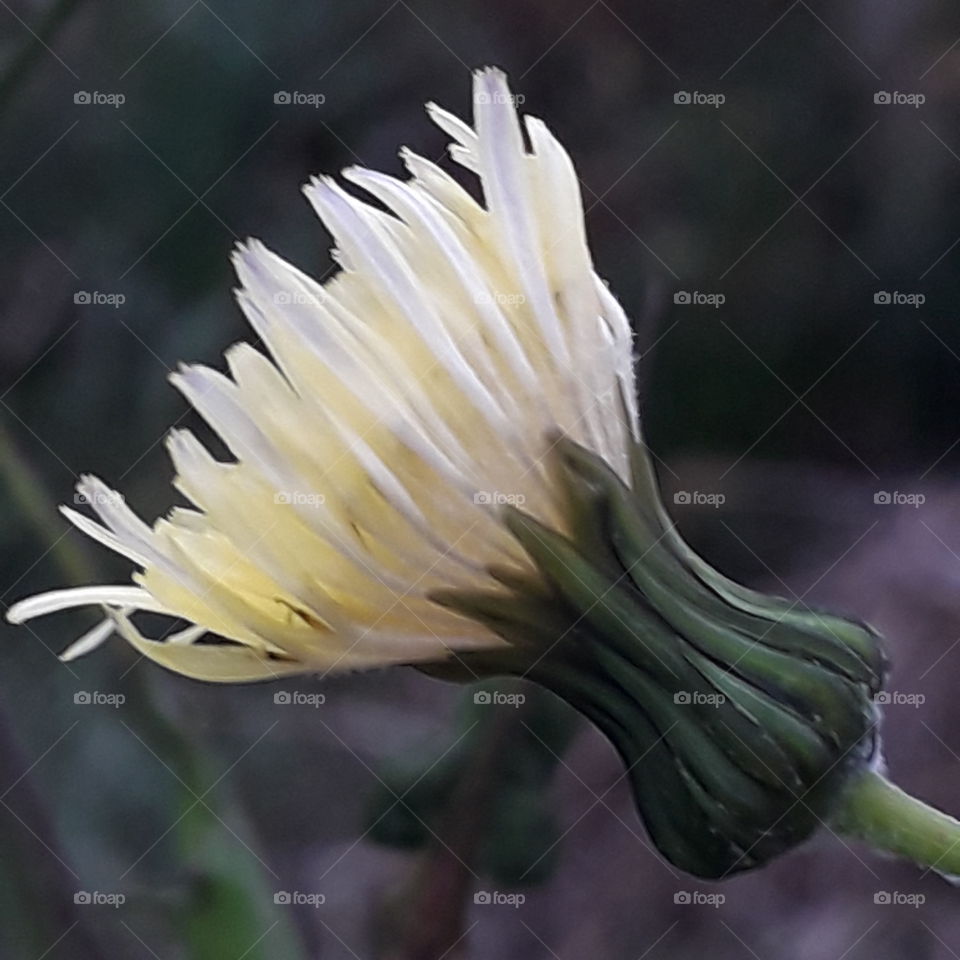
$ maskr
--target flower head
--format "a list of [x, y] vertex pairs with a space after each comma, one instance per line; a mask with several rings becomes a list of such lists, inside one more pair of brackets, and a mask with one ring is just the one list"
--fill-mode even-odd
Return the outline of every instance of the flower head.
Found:
[[[407, 181], [353, 167], [342, 176], [377, 202], [365, 203], [330, 179], [313, 180], [304, 192], [336, 239], [337, 276], [321, 285], [254, 241], [237, 249], [238, 301], [267, 353], [242, 342], [226, 351], [229, 376], [198, 366], [182, 368], [172, 380], [227, 445], [234, 459], [219, 463], [190, 431], [174, 429], [168, 441], [179, 490], [188, 501], [150, 528], [102, 481], [85, 476], [77, 489], [101, 521], [64, 507], [74, 525], [138, 565], [131, 585], [75, 587], [21, 600], [7, 614], [14, 622], [90, 603], [104, 608], [105, 618], [63, 654], [80, 656], [117, 631], [145, 656], [191, 677], [219, 681], [270, 679], [284, 674], [408, 663], [453, 679], [520, 674], [555, 692], [603, 730], [622, 756], [639, 810], [656, 845], [671, 862], [696, 875], [718, 878], [761, 865], [799, 844], [824, 822], [955, 874], [960, 824], [907, 799], [878, 776], [877, 698], [887, 666], [878, 636], [867, 626], [742, 588], [712, 568], [687, 546], [667, 517], [641, 436], [634, 391], [630, 323], [591, 265], [577, 178], [568, 156], [539, 119], [519, 120], [503, 74], [487, 69], [474, 76], [474, 128], [432, 105], [428, 112], [453, 141], [451, 156], [480, 179], [482, 204], [433, 163], [404, 149]], [[151, 640], [134, 620], [141, 611], [186, 620], [193, 625]]]
[[[407, 181], [353, 167], [342, 176], [378, 202], [365, 203], [330, 179], [313, 180], [304, 192], [334, 236], [340, 272], [322, 286], [256, 242], [237, 248], [238, 301], [267, 353], [241, 342], [226, 351], [229, 376], [198, 366], [182, 368], [172, 380], [228, 446], [233, 460], [219, 463], [190, 431], [174, 429], [168, 441], [179, 491], [190, 501], [149, 527], [102, 481], [85, 476], [77, 489], [101, 521], [64, 507], [75, 526], [138, 565], [131, 585], [74, 587], [21, 600], [7, 614], [15, 622], [90, 603], [104, 608], [105, 618], [63, 654], [78, 657], [117, 632], [145, 656], [191, 677], [219, 681], [270, 679], [284, 674], [408, 663], [452, 680], [518, 674], [549, 688], [603, 730], [623, 758], [637, 806], [658, 849], [675, 865], [700, 876], [719, 878], [766, 863], [809, 837], [823, 822], [950, 874], [960, 872], [960, 823], [905, 796], [881, 777], [876, 701], [887, 667], [879, 637], [867, 626], [755, 592], [726, 579], [685, 545], [663, 508], [636, 414], [629, 321], [590, 264], [577, 178], [568, 155], [538, 119], [519, 120], [503, 74], [489, 69], [474, 75], [474, 129], [433, 105], [427, 110], [452, 140], [451, 156], [480, 179], [482, 204], [433, 163], [404, 149]], [[141, 611], [187, 620], [193, 625], [153, 640], [134, 621]]]
[[[569, 531], [564, 491], [548, 465], [557, 435], [563, 434], [599, 455], [625, 481], [629, 475], [629, 447], [638, 438], [629, 321], [591, 265], [577, 176], [566, 152], [539, 119], [519, 119], [503, 74], [487, 69], [474, 76], [474, 128], [432, 104], [429, 116], [452, 138], [451, 157], [480, 179], [482, 204], [435, 164], [405, 149], [406, 181], [354, 166], [342, 176], [380, 203], [366, 203], [328, 178], [313, 179], [304, 192], [336, 241], [337, 275], [322, 285], [253, 240], [235, 251], [239, 304], [268, 353], [241, 342], [225, 352], [229, 376], [202, 366], [184, 366], [171, 380], [228, 446], [234, 460], [219, 463], [190, 430], [173, 430], [167, 440], [179, 490], [190, 502], [149, 527], [101, 480], [84, 476], [77, 489], [101, 522], [64, 506], [63, 512], [79, 529], [137, 564], [132, 585], [90, 586], [53, 591], [18, 602], [7, 614], [15, 622], [90, 603], [104, 608], [105, 619], [65, 652], [66, 659], [87, 652], [116, 631], [145, 656], [187, 676], [216, 681], [267, 679], [288, 673], [443, 660], [452, 652], [503, 647], [505, 640], [485, 624], [432, 599], [438, 591], [495, 586], [490, 569], [533, 574], [531, 559], [502, 522], [504, 504], [516, 505], [552, 529]], [[146, 638], [133, 620], [139, 611], [166, 614], [195, 624], [163, 638]]]

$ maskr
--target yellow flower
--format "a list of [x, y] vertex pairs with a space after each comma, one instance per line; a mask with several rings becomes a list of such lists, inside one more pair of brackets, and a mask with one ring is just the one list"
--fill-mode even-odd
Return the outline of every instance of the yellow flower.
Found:
[[[540, 121], [527, 117], [522, 128], [503, 74], [487, 69], [474, 76], [474, 129], [433, 105], [427, 109], [453, 141], [451, 156], [480, 179], [483, 205], [431, 162], [404, 150], [408, 181], [353, 167], [343, 177], [379, 202], [366, 204], [327, 178], [310, 182], [305, 193], [336, 239], [340, 274], [322, 286], [254, 241], [235, 252], [239, 304], [271, 357], [242, 342], [226, 352], [230, 377], [202, 367], [184, 367], [172, 380], [227, 445], [235, 460], [218, 463], [190, 431], [174, 430], [168, 440], [179, 491], [191, 502], [149, 527], [105, 483], [85, 476], [77, 489], [102, 522], [63, 508], [79, 529], [138, 564], [133, 584], [62, 589], [19, 601], [7, 614], [15, 622], [87, 604], [101, 605], [106, 618], [63, 653], [68, 659], [89, 651], [116, 631], [146, 657], [188, 676], [211, 681], [250, 681], [289, 674], [409, 663], [450, 679], [521, 675], [555, 692], [605, 732], [623, 759], [639, 810], [656, 845], [672, 863], [698, 876], [720, 878], [759, 866], [802, 843], [827, 819], [839, 830], [954, 875], [960, 871], [960, 823], [911, 799], [883, 779], [876, 724], [886, 662], [880, 638], [865, 625], [760, 594], [730, 581], [690, 550], [667, 518], [641, 437], [635, 398], [629, 322], [590, 264], [577, 178], [568, 156]], [[139, 611], [193, 621], [188, 628], [150, 640], [134, 624]]]
[[[235, 461], [218, 463], [190, 431], [174, 429], [167, 440], [179, 490], [190, 502], [149, 527], [101, 480], [84, 476], [77, 489], [101, 523], [64, 506], [63, 512], [78, 528], [137, 564], [132, 585], [99, 585], [57, 590], [20, 601], [7, 614], [13, 623], [89, 603], [103, 607], [106, 618], [64, 653], [65, 660], [87, 652], [117, 631], [145, 656], [182, 674], [214, 682], [268, 679], [292, 672], [327, 671], [442, 660], [451, 653], [502, 647], [506, 642], [488, 627], [429, 599], [435, 591], [495, 588], [489, 568], [534, 573], [533, 562], [502, 522], [504, 504], [516, 505], [551, 529], [567, 530], [562, 490], [545, 462], [561, 433], [599, 455], [626, 482], [630, 445], [639, 438], [628, 320], [591, 265], [577, 176], [568, 155], [540, 120], [526, 116], [522, 127], [504, 76], [491, 68], [473, 77], [474, 128], [432, 104], [428, 114], [452, 139], [452, 158], [480, 179], [482, 205], [434, 163], [403, 149], [407, 181], [357, 167], [342, 176], [390, 210], [361, 201], [329, 178], [314, 179], [304, 190], [335, 239], [340, 272], [322, 286], [255, 241], [237, 248], [238, 302], [270, 356], [243, 342], [226, 351], [229, 376], [201, 366], [183, 367], [171, 380], [227, 444]], [[196, 624], [165, 637], [148, 639], [133, 622], [138, 611], [167, 614]]]

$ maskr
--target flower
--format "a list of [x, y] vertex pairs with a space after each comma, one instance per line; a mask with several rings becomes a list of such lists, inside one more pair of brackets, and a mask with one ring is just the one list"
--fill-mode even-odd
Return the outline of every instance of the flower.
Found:
[[[84, 476], [77, 489], [102, 522], [64, 507], [75, 526], [138, 565], [133, 585], [89, 586], [53, 591], [15, 603], [6, 615], [15, 622], [86, 604], [101, 605], [106, 617], [62, 655], [79, 657], [117, 631], [143, 655], [187, 676], [214, 681], [254, 681], [289, 674], [405, 663], [450, 679], [521, 675], [553, 691], [603, 730], [622, 757], [637, 806], [658, 849], [674, 864], [701, 877], [719, 878], [764, 864], [799, 844], [823, 824], [950, 874], [960, 870], [960, 823], [906, 796], [882, 777], [876, 705], [887, 665], [878, 636], [867, 626], [757, 593], [728, 580], [688, 548], [666, 515], [641, 434], [635, 399], [629, 322], [591, 265], [577, 178], [568, 155], [538, 119], [519, 120], [504, 75], [487, 69], [474, 75], [475, 129], [431, 104], [432, 119], [452, 138], [451, 156], [481, 179], [483, 206], [436, 165], [404, 149], [407, 182], [357, 167], [343, 173], [390, 212], [356, 198], [329, 179], [312, 180], [305, 193], [336, 239], [340, 273], [322, 286], [254, 241], [236, 250], [239, 304], [273, 359], [242, 342], [226, 352], [230, 377], [202, 367], [184, 367], [172, 380], [228, 446], [235, 461], [218, 463], [190, 431], [174, 430], [168, 440], [179, 491], [191, 502], [149, 527], [102, 481]], [[147, 639], [132, 620], [141, 611], [189, 620], [193, 625], [164, 637]]]
[[[432, 104], [429, 115], [452, 139], [451, 156], [481, 181], [482, 205], [437, 165], [405, 149], [400, 153], [412, 178], [405, 181], [355, 166], [342, 175], [389, 210], [361, 201], [329, 178], [312, 179], [304, 193], [335, 238], [339, 273], [322, 285], [253, 240], [234, 254], [240, 306], [271, 357], [242, 342], [226, 351], [229, 376], [201, 366], [185, 366], [170, 379], [225, 442], [235, 461], [219, 463], [190, 430], [173, 430], [167, 439], [179, 491], [190, 501], [150, 527], [96, 477], [84, 476], [76, 489], [101, 522], [64, 506], [63, 513], [84, 532], [137, 564], [132, 585], [99, 585], [57, 590], [19, 601], [6, 614], [13, 623], [89, 603], [104, 608], [105, 618], [62, 654], [71, 660], [119, 632], [140, 654], [187, 676], [212, 681], [250, 681], [295, 673], [439, 661], [456, 652], [503, 648], [505, 640], [485, 623], [432, 599], [437, 592], [496, 587], [490, 570], [535, 577], [535, 565], [501, 519], [506, 506], [517, 505], [549, 528], [570, 533], [563, 491], [549, 465], [558, 435], [577, 441], [627, 481], [631, 446], [639, 437], [628, 320], [591, 265], [577, 176], [567, 154], [540, 119], [519, 119], [503, 73], [490, 68], [474, 74], [474, 128]], [[164, 637], [146, 638], [133, 621], [140, 610], [188, 620], [193, 625]]]

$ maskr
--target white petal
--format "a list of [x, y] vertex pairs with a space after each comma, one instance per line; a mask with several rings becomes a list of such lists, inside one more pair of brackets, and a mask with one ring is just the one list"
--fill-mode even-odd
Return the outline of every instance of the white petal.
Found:
[[[492, 648], [504, 643], [492, 631], [429, 600], [437, 588], [491, 589], [491, 567], [530, 573], [530, 560], [502, 524], [502, 495], [564, 533], [568, 507], [545, 463], [557, 431], [585, 444], [629, 480], [628, 439], [639, 437], [628, 320], [591, 265], [577, 176], [565, 151], [539, 120], [526, 119], [529, 150], [504, 76], [490, 69], [474, 77], [475, 128], [431, 104], [430, 117], [453, 138], [452, 157], [479, 176], [485, 207], [435, 164], [405, 149], [401, 155], [413, 178], [407, 182], [356, 167], [343, 174], [375, 198], [366, 203], [328, 179], [314, 180], [304, 191], [336, 239], [340, 272], [322, 285], [255, 241], [237, 248], [238, 303], [270, 355], [243, 343], [227, 350], [228, 376], [206, 367], [186, 366], [171, 379], [232, 452], [233, 462], [219, 463], [189, 431], [173, 430], [167, 443], [177, 471], [176, 485], [192, 503], [149, 527], [99, 480], [86, 476], [77, 487], [102, 522], [65, 508], [64, 515], [83, 532], [138, 564], [133, 586], [97, 586], [55, 591], [14, 604], [7, 617], [17, 621], [90, 603], [105, 608], [108, 617], [69, 647], [64, 657], [80, 656], [117, 631], [145, 656], [192, 677], [241, 682], [312, 670], [339, 670], [444, 659], [450, 651]], [[140, 610], [186, 619], [190, 625], [158, 641], [144, 637], [132, 620]]]
[[79, 638], [60, 654], [59, 659], [63, 662], [69, 662], [92, 651], [108, 639], [115, 629], [113, 620], [108, 617]]
[[68, 609], [90, 605], [112, 605], [137, 608], [157, 612], [166, 612], [165, 608], [160, 604], [146, 591], [139, 587], [118, 585], [111, 586], [103, 585], [69, 588], [51, 591], [27, 598], [12, 605], [6, 613], [6, 618], [13, 623], [21, 623], [37, 617]]
[[455, 140], [460, 149], [455, 146], [450, 149], [451, 155], [463, 166], [475, 172], [479, 171], [478, 139], [477, 134], [465, 123], [454, 115], [431, 102], [426, 105], [428, 114], [435, 124]]
[[109, 530], [68, 506], [62, 505], [60, 509], [62, 514], [74, 525], [93, 539], [136, 562], [143, 567], [148, 561], [147, 556], [123, 541]]

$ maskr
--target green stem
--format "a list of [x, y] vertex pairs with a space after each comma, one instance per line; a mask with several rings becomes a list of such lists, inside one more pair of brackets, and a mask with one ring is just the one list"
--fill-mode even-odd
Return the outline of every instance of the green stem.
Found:
[[841, 794], [832, 824], [839, 832], [863, 841], [872, 846], [951, 876], [960, 875], [960, 821], [907, 794], [876, 771], [866, 770], [854, 776]]
[[39, 540], [45, 545], [50, 545], [53, 558], [71, 582], [80, 583], [87, 582], [90, 576], [90, 564], [83, 548], [79, 547], [74, 539], [64, 536], [65, 527], [61, 517], [50, 507], [51, 501], [44, 479], [19, 449], [8, 429], [0, 422], [0, 488], [7, 486], [10, 501], [17, 507], [24, 518], [36, 530]]

